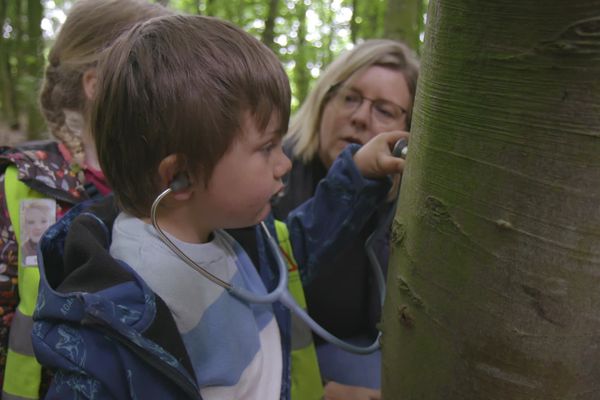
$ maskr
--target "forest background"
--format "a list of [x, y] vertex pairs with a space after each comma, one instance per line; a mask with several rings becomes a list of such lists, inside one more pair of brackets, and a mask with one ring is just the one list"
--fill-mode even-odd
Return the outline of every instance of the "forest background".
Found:
[[[305, 97], [322, 70], [340, 53], [369, 38], [390, 38], [402, 40], [418, 53], [422, 45], [428, 0], [150, 0], [183, 12], [215, 16], [228, 20], [243, 28], [261, 40], [279, 56], [289, 75], [293, 93], [292, 108], [294, 111]], [[0, 145], [14, 144], [24, 140], [47, 138], [47, 130], [38, 109], [37, 98], [47, 53], [74, 0], [0, 0], [0, 20], [2, 24], [2, 34], [0, 38]]]

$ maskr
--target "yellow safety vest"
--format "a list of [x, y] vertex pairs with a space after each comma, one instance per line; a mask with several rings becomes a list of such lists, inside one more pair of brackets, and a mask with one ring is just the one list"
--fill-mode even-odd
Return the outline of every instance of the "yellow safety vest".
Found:
[[[291, 363], [291, 400], [319, 400], [323, 398], [324, 393], [320, 371], [311, 331], [305, 323], [292, 313], [292, 335], [291, 340], [292, 344]], [[288, 262], [288, 289], [294, 299], [302, 308], [306, 309], [306, 302], [300, 276], [297, 265], [294, 259], [287, 226], [283, 222], [275, 221], [275, 228], [279, 245]]]
[[[2, 393], [2, 400], [38, 399], [41, 380], [41, 366], [35, 358], [31, 342], [32, 318], [36, 303], [40, 277], [38, 266], [23, 266], [22, 252], [18, 251], [18, 281], [19, 303], [14, 317], [11, 323], [9, 334], [9, 341]], [[20, 222], [19, 213], [21, 200], [44, 198], [42, 194], [30, 188], [18, 179], [18, 171], [16, 167], [10, 165], [5, 172], [5, 192], [7, 205], [11, 222], [17, 242], [20, 247]]]

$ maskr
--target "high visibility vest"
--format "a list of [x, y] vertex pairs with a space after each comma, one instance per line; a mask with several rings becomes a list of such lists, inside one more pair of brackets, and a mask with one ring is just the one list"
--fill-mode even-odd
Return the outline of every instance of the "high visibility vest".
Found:
[[[320, 371], [311, 331], [305, 323], [294, 314], [292, 314], [292, 331], [291, 340], [292, 344], [291, 361], [291, 400], [319, 400], [323, 398], [324, 393]], [[287, 226], [283, 222], [275, 221], [275, 228], [279, 245], [288, 263], [288, 289], [293, 298], [302, 308], [306, 309], [306, 302], [300, 276], [297, 265], [294, 259]]]
[[[23, 266], [22, 252], [18, 251], [18, 283], [19, 303], [10, 327], [9, 336], [9, 341], [2, 393], [2, 400], [38, 399], [41, 380], [41, 366], [35, 358], [31, 340], [32, 326], [33, 322], [32, 317], [36, 303], [40, 277], [38, 266]], [[7, 207], [14, 232], [19, 248], [21, 244], [20, 227], [20, 201], [28, 199], [37, 199], [47, 197], [29, 187], [18, 179], [18, 171], [16, 167], [10, 165], [5, 172], [5, 191]]]

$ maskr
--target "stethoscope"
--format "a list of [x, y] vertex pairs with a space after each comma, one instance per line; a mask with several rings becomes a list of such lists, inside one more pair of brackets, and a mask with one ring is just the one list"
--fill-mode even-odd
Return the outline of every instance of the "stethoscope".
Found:
[[[259, 223], [267, 239], [268, 244], [275, 258], [279, 273], [279, 280], [275, 289], [264, 295], [260, 295], [240, 287], [236, 287], [214, 275], [190, 258], [176, 245], [167, 236], [160, 227], [157, 221], [157, 210], [161, 201], [168, 195], [182, 190], [189, 186], [189, 181], [184, 177], [178, 177], [170, 184], [168, 188], [158, 195], [151, 206], [151, 221], [159, 236], [168, 248], [190, 267], [209, 280], [228, 291], [231, 295], [247, 303], [270, 304], [278, 301], [301, 319], [314, 332], [326, 341], [347, 351], [358, 354], [368, 354], [377, 351], [380, 347], [381, 332], [379, 331], [377, 336], [373, 343], [367, 346], [357, 346], [342, 340], [338, 338], [326, 330], [311, 318], [305, 310], [297, 304], [287, 289], [288, 279], [288, 270], [280, 249], [264, 222]], [[374, 238], [379, 234], [381, 229], [387, 229], [391, 222], [389, 217], [385, 224], [381, 224], [368, 238], [365, 243], [365, 247], [373, 272], [380, 295], [380, 303], [382, 307], [385, 296], [385, 279], [380, 265], [375, 254], [373, 247]], [[401, 138], [395, 145], [392, 154], [405, 159], [407, 150], [407, 141]], [[397, 205], [397, 201], [390, 215], [393, 219]]]

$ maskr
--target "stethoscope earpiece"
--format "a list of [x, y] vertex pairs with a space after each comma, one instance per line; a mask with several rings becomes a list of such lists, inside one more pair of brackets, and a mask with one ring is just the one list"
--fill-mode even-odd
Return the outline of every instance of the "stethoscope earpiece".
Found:
[[172, 182], [170, 183], [169, 188], [172, 192], [179, 192], [189, 187], [190, 186], [190, 182], [188, 177], [184, 174], [178, 174]]

